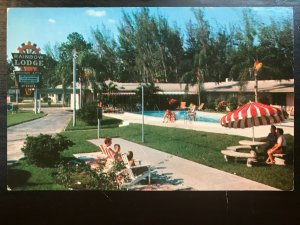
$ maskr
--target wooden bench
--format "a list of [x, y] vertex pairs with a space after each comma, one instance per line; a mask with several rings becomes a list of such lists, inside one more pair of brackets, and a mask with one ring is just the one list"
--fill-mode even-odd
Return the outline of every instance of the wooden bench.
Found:
[[254, 151], [250, 151], [250, 153], [237, 152], [237, 151], [229, 149], [225, 149], [227, 150], [221, 150], [221, 152], [224, 156], [225, 161], [228, 162], [228, 156], [236, 158], [246, 158], [247, 160], [247, 164], [246, 162], [247, 167], [252, 167], [252, 162], [256, 161], [256, 153]]

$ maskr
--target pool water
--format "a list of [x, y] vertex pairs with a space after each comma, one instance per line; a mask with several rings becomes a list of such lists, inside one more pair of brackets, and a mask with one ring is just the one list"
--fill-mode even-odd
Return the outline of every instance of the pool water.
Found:
[[[215, 123], [219, 123], [219, 118], [215, 116], [209, 116], [205, 115], [205, 117], [201, 112], [197, 112], [196, 115], [196, 121], [205, 122]], [[144, 115], [146, 116], [150, 116], [163, 118], [165, 113], [165, 111], [144, 111]], [[172, 111], [175, 112], [176, 118], [176, 120], [188, 120], [188, 119], [187, 115], [185, 111]], [[141, 112], [137, 113], [140, 114], [141, 114]]]

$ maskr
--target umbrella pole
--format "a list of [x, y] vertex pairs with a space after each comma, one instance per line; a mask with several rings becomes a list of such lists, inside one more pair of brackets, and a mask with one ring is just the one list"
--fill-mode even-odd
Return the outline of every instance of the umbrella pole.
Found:
[[254, 125], [252, 128], [253, 140], [254, 143]]

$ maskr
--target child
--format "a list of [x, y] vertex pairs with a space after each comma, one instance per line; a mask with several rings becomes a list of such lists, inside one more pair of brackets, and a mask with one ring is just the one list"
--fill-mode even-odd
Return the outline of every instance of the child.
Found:
[[127, 157], [129, 164], [129, 166], [135, 166], [135, 163], [133, 157], [133, 152], [132, 151], [128, 151], [127, 153]]
[[119, 144], [115, 144], [114, 147], [114, 151], [113, 149], [114, 153], [114, 160], [117, 161], [122, 161], [122, 159], [120, 153], [120, 145]]

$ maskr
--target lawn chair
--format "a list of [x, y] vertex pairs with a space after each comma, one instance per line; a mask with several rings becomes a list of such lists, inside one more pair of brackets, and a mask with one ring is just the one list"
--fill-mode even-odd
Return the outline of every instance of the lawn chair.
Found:
[[122, 153], [121, 156], [124, 163], [126, 167], [126, 171], [127, 170], [131, 181], [122, 185], [123, 188], [129, 189], [134, 185], [141, 181], [143, 179], [147, 177], [148, 177], [148, 182], [150, 185], [151, 181], [151, 170], [150, 165], [146, 165], [130, 166], [129, 163], [126, 153]]
[[186, 108], [186, 102], [181, 102], [179, 107], [176, 109], [181, 110], [185, 110]]
[[199, 107], [196, 109], [199, 111], [203, 110], [203, 107], [205, 103], [201, 103]]
[[107, 158], [112, 159], [114, 159], [114, 155], [103, 143], [102, 145], [101, 143], [100, 148], [103, 154], [107, 156]]

